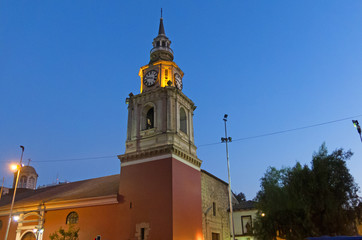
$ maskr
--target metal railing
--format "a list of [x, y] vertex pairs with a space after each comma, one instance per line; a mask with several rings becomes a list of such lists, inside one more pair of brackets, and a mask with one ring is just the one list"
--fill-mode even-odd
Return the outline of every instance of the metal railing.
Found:
[[171, 48], [167, 47], [163, 47], [159, 46], [160, 47], [156, 47], [152, 48], [150, 52], [151, 54], [156, 51], [161, 50], [167, 51], [173, 54], [173, 52]]

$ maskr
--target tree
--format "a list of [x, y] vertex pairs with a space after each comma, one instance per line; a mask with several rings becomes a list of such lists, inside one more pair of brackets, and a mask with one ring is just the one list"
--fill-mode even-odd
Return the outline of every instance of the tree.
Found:
[[69, 225], [69, 226], [67, 231], [60, 227], [60, 229], [52, 234], [49, 235], [49, 238], [52, 240], [79, 240], [79, 235], [78, 233], [80, 229], [75, 227], [73, 224]]
[[244, 193], [242, 192], [238, 193], [240, 194], [235, 195], [235, 197], [239, 202], [246, 201], [246, 198]]
[[[270, 167], [261, 180], [261, 189], [257, 195], [257, 207], [260, 212], [255, 225], [255, 232], [259, 239], [276, 239], [276, 236], [293, 240], [308, 237], [327, 235], [333, 236], [340, 235], [352, 235], [357, 234], [356, 224], [356, 220], [360, 218], [358, 206], [360, 199], [357, 194], [358, 188], [346, 165], [346, 161], [353, 155], [350, 151], [345, 152], [343, 149], [337, 149], [329, 155], [324, 143], [320, 148], [318, 152], [314, 154], [310, 167], [298, 163], [292, 168], [283, 168], [279, 170], [275, 168]], [[263, 218], [260, 213], [264, 213]]]

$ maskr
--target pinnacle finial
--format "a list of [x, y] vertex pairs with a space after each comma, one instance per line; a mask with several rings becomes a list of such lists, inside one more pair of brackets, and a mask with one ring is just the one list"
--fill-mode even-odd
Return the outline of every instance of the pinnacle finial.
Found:
[[165, 32], [163, 21], [163, 10], [161, 7], [161, 16], [159, 25], [158, 34], [157, 36], [152, 43], [153, 47], [151, 50], [150, 63], [152, 63], [159, 60], [172, 61], [173, 59], [173, 52], [171, 48], [170, 47], [171, 42], [166, 35]]
[[165, 32], [163, 23], [162, 12], [162, 7], [161, 10], [161, 16], [160, 21], [159, 30], [158, 34], [161, 35], [165, 35]]

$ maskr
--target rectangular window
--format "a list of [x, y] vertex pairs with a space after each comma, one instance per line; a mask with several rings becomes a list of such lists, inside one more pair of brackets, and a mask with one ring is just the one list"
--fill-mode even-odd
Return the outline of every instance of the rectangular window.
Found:
[[213, 202], [213, 216], [216, 216], [216, 204], [217, 203]]
[[220, 235], [221, 234], [217, 233], [212, 232], [212, 240], [220, 240]]
[[165, 69], [165, 78], [167, 81], [168, 77], [168, 69]]
[[141, 228], [141, 240], [145, 240], [145, 228]]
[[252, 233], [252, 220], [251, 215], [246, 215], [248, 216], [241, 216], [242, 232], [242, 234], [247, 235], [253, 234]]

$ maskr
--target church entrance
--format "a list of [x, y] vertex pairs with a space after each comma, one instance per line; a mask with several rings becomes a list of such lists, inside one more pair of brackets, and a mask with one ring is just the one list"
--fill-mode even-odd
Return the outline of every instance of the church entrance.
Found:
[[22, 240], [36, 240], [36, 238], [34, 234], [35, 233], [29, 232], [25, 234], [21, 239]]

